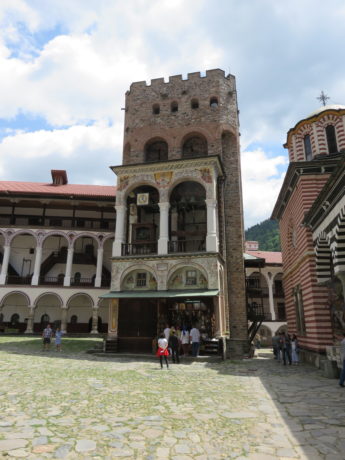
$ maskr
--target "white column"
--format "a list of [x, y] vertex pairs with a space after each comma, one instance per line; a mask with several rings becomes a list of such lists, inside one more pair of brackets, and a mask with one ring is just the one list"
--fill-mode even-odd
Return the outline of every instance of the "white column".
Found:
[[274, 307], [273, 288], [273, 280], [274, 279], [271, 278], [267, 279], [269, 298], [269, 305], [271, 316], [272, 321], [274, 321], [276, 320], [276, 316]]
[[158, 242], [158, 254], [168, 254], [169, 229], [169, 213], [170, 203], [168, 202], [161, 202], [163, 203], [159, 203], [160, 213], [160, 236]]
[[207, 252], [218, 252], [218, 241], [216, 229], [217, 214], [216, 212], [217, 208], [217, 204], [216, 200], [212, 199], [207, 199], [205, 200], [207, 207], [207, 226], [206, 249]]
[[62, 306], [61, 311], [61, 331], [65, 333], [67, 332], [67, 314], [68, 310], [66, 306]]
[[29, 334], [33, 333], [34, 315], [34, 306], [29, 306], [29, 311], [28, 318], [27, 327], [25, 331], [25, 334]]
[[4, 246], [4, 249], [3, 258], [0, 276], [0, 285], [4, 285], [6, 282], [8, 268], [10, 253], [10, 246]]
[[71, 282], [71, 276], [73, 259], [74, 249], [72, 248], [68, 248], [67, 258], [65, 276], [63, 285], [66, 286], [70, 286]]
[[113, 245], [113, 251], [112, 255], [115, 257], [116, 256], [121, 256], [122, 254], [122, 244], [124, 243], [125, 237], [125, 224], [126, 210], [126, 206], [124, 205], [117, 205], [116, 207], [115, 205], [116, 213], [116, 220], [115, 239]]
[[31, 283], [31, 285], [37, 286], [39, 283], [40, 272], [42, 257], [42, 247], [39, 245], [37, 245], [36, 248], [35, 260], [34, 267], [34, 271]]
[[91, 334], [98, 334], [98, 313], [99, 309], [98, 306], [94, 306], [94, 307], [92, 310], [92, 327]]
[[97, 264], [96, 268], [95, 287], [101, 287], [102, 276], [103, 258], [103, 248], [98, 248], [97, 253]]

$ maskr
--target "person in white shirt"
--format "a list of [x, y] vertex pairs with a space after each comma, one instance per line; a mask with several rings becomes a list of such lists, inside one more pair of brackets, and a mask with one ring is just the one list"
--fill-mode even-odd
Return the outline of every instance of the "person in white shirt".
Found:
[[159, 356], [161, 369], [163, 368], [163, 356], [167, 367], [168, 368], [169, 368], [168, 359], [169, 354], [168, 347], [168, 342], [162, 333], [158, 341], [158, 349], [156, 355], [158, 358]]
[[168, 341], [169, 341], [170, 333], [170, 327], [167, 323], [166, 326], [166, 327], [163, 332], [164, 332], [165, 339]]
[[189, 352], [189, 347], [190, 339], [189, 332], [184, 325], [183, 325], [180, 336], [181, 346], [182, 346], [183, 354], [184, 356], [188, 356]]
[[343, 339], [340, 343], [340, 351], [342, 362], [342, 371], [340, 377], [339, 384], [341, 387], [345, 387], [345, 333], [343, 333]]
[[192, 344], [192, 355], [193, 357], [197, 357], [199, 353], [200, 343], [200, 333], [198, 329], [195, 326], [191, 329], [190, 334], [190, 340]]

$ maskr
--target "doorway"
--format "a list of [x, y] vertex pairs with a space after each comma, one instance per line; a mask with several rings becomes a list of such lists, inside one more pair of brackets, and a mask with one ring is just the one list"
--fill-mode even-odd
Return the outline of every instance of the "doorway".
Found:
[[155, 300], [143, 299], [120, 299], [119, 308], [118, 331], [118, 350], [121, 352], [147, 353], [152, 351], [152, 340], [155, 338], [157, 329], [157, 303]]

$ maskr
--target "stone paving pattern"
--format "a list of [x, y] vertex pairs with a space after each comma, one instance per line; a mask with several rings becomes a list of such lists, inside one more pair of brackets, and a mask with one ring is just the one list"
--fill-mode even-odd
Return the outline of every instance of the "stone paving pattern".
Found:
[[63, 352], [41, 352], [39, 339], [1, 337], [0, 342], [0, 458], [47, 459], [166, 459], [183, 460], [234, 459], [267, 460], [280, 459], [345, 460], [345, 389], [338, 386], [337, 381], [324, 378], [317, 369], [309, 366], [282, 366], [275, 362], [268, 351], [261, 350], [257, 359], [234, 362], [206, 362], [189, 360], [162, 370], [154, 359], [86, 355], [84, 349], [90, 346], [90, 341], [65, 340]]

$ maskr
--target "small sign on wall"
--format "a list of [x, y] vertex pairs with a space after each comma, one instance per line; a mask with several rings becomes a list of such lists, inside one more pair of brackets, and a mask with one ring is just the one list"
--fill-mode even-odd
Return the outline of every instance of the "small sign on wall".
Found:
[[148, 205], [149, 203], [149, 193], [139, 193], [137, 196], [137, 205]]

